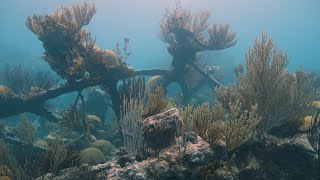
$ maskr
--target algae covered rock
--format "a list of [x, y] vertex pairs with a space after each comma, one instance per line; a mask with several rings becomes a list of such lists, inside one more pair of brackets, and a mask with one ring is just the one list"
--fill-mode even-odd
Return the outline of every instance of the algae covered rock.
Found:
[[[266, 134], [263, 138], [254, 137], [237, 149], [237, 155], [234, 163], [238, 165], [240, 172], [240, 179], [264, 179], [262, 174], [264, 173], [265, 179], [315, 179], [318, 175], [319, 166], [318, 165], [318, 157], [307, 138], [307, 134], [300, 134], [300, 133], [292, 137], [280, 138]], [[249, 171], [247, 167], [250, 165], [253, 158], [257, 158], [260, 167], [256, 169], [250, 168]]]
[[143, 128], [142, 128], [144, 140], [149, 147], [156, 151], [160, 151], [162, 149], [170, 146], [176, 143], [176, 139], [175, 139], [178, 128], [181, 128], [182, 124], [182, 118], [180, 117], [178, 109], [174, 108], [172, 108], [165, 112], [146, 118], [143, 122]]
[[36, 141], [35, 145], [40, 147], [48, 149], [49, 147], [48, 143], [44, 140], [41, 139], [41, 140]]
[[85, 149], [80, 153], [79, 157], [80, 163], [85, 164], [85, 163], [90, 165], [94, 165], [107, 162], [106, 161], [106, 159], [102, 151], [96, 148], [91, 148], [93, 147]]
[[102, 151], [106, 157], [107, 156], [110, 155], [111, 151], [115, 148], [109, 141], [105, 140], [98, 140], [96, 141], [90, 145], [91, 147], [96, 148]]

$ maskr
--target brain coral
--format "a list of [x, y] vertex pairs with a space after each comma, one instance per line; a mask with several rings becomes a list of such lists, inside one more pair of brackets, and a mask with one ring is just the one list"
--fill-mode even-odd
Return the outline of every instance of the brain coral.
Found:
[[102, 58], [102, 62], [106, 67], [107, 68], [118, 68], [120, 66], [120, 62], [118, 57], [116, 53], [114, 51], [110, 50], [103, 50]]
[[48, 149], [49, 147], [48, 143], [44, 140], [40, 139], [42, 140], [35, 141], [37, 142], [34, 144], [40, 147]]
[[97, 165], [97, 164], [106, 162], [106, 159], [103, 153], [99, 149], [95, 148], [86, 148], [88, 149], [84, 149], [80, 154], [80, 158], [79, 156], [80, 163], [85, 164], [93, 165]]
[[111, 151], [115, 148], [114, 147], [109, 141], [103, 140], [98, 140], [91, 144], [91, 147], [96, 148], [100, 150], [104, 153], [105, 156], [110, 155]]
[[156, 89], [156, 87], [161, 85], [163, 80], [161, 76], [154, 76], [150, 78], [147, 82], [147, 83], [146, 87], [148, 91], [152, 90], [151, 91]]

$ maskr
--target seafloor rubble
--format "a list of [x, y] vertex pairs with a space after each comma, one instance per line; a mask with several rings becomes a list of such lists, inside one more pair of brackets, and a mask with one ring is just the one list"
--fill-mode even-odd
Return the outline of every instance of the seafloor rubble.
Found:
[[[231, 159], [227, 160], [225, 142], [220, 142], [213, 150], [210, 144], [194, 133], [190, 133], [177, 137], [176, 142], [163, 148], [158, 155], [144, 160], [139, 159], [129, 154], [116, 153], [120, 156], [113, 160], [93, 166], [85, 165], [78, 167], [69, 168], [62, 170], [55, 176], [50, 173], [38, 179], [68, 179], [84, 179], [88, 178], [99, 179], [262, 179], [280, 179], [284, 178], [289, 179], [311, 179], [316, 177], [318, 173], [317, 157], [316, 153], [310, 144], [305, 133], [299, 134], [289, 138], [278, 138], [274, 136], [268, 135], [261, 139], [254, 137], [240, 147]], [[165, 121], [164, 126], [170, 126], [170, 120], [174, 120], [179, 114], [177, 109], [172, 109], [163, 113], [150, 117], [157, 122]], [[165, 131], [174, 136], [175, 131], [167, 132], [166, 128], [154, 130], [160, 132]], [[190, 137], [181, 148], [181, 143], [186, 136]], [[168, 140], [164, 137], [161, 137], [162, 140]], [[170, 139], [170, 135], [165, 136]]]
[[[203, 51], [220, 50], [232, 47], [236, 42], [234, 33], [229, 31], [229, 25], [208, 24], [210, 13], [206, 11], [195, 14], [182, 8], [178, 2], [176, 8], [166, 11], [160, 22], [163, 42], [167, 44], [167, 49], [172, 58], [171, 67], [167, 70], [154, 69], [146, 70], [136, 70], [127, 64], [129, 39], [125, 37], [122, 48], [118, 42], [114, 50], [106, 50], [98, 47], [90, 33], [82, 28], [90, 22], [96, 11], [94, 4], [75, 4], [72, 8], [64, 7], [51, 14], [29, 16], [25, 24], [42, 43], [45, 50], [44, 59], [56, 74], [49, 71], [32, 72], [23, 67], [6, 65], [0, 73], [0, 118], [4, 118], [0, 123], [0, 179], [319, 179], [320, 159], [320, 125], [319, 121], [320, 105], [319, 97], [320, 77], [317, 73], [310, 73], [299, 69], [295, 72], [286, 71], [289, 62], [286, 54], [275, 47], [273, 40], [263, 32], [261, 38], [256, 38], [253, 47], [246, 51], [245, 65], [237, 65], [234, 70], [236, 77], [235, 83], [225, 87], [218, 81], [222, 78], [219, 67], [210, 65], [202, 66], [199, 60]], [[66, 108], [57, 107], [53, 99], [69, 92], [76, 92], [77, 96], [72, 104]], [[181, 88], [181, 96], [169, 97], [165, 95], [171, 83], [177, 83]], [[201, 88], [210, 87], [210, 92], [200, 92]], [[14, 116], [23, 113], [19, 119]]]

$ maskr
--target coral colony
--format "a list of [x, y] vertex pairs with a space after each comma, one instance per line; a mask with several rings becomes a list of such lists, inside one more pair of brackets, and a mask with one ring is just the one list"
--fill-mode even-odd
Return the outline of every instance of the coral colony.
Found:
[[[229, 48], [236, 44], [236, 33], [230, 32], [228, 24], [209, 24], [210, 13], [206, 11], [195, 13], [185, 9], [178, 3], [174, 9], [168, 9], [160, 21], [161, 39], [167, 46], [167, 51], [172, 57], [170, 68], [137, 70], [128, 66], [127, 61], [131, 53], [127, 50], [131, 39], [125, 38], [122, 44], [117, 43], [114, 50], [99, 48], [90, 32], [83, 29], [96, 14], [95, 4], [84, 3], [58, 9], [51, 14], [36, 14], [27, 18], [26, 25], [42, 43], [44, 50], [44, 59], [52, 70], [44, 71], [31, 71], [22, 66], [4, 65], [0, 73], [0, 179], [71, 179], [315, 179], [319, 179], [320, 132], [319, 117], [320, 105], [318, 93], [320, 79], [317, 74], [309, 73], [299, 69], [295, 72], [288, 72], [286, 68], [289, 62], [287, 54], [275, 47], [272, 39], [264, 32], [260, 38], [255, 39], [253, 47], [246, 51], [244, 65], [236, 65], [234, 71], [236, 78], [235, 82], [226, 86], [219, 83], [222, 77], [219, 66], [205, 65], [199, 63], [203, 51], [217, 51]], [[63, 108], [55, 105], [54, 99], [60, 96], [75, 91], [76, 97], [69, 107]], [[197, 100], [197, 104], [191, 104], [205, 85], [212, 90], [203, 96], [214, 98], [213, 102]], [[181, 89], [181, 95], [174, 97], [167, 95], [169, 84], [176, 83]]]

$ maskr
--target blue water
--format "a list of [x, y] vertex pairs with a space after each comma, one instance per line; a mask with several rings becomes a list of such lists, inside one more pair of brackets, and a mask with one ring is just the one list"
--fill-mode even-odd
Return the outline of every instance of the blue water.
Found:
[[[230, 31], [237, 33], [235, 46], [224, 50], [204, 52], [201, 63], [211, 63], [222, 67], [224, 76], [221, 83], [228, 84], [235, 80], [233, 69], [235, 65], [245, 63], [245, 54], [247, 49], [253, 46], [254, 39], [261, 36], [262, 32], [266, 32], [274, 41], [276, 46], [286, 52], [289, 58], [288, 71], [294, 71], [300, 67], [309, 72], [314, 71], [320, 73], [320, 0], [180, 0], [183, 8], [189, 9], [193, 12], [198, 12], [205, 9], [212, 13], [209, 23], [230, 24]], [[114, 49], [117, 42], [122, 42], [124, 37], [131, 38], [128, 51], [132, 53], [127, 61], [128, 64], [138, 70], [156, 68], [167, 69], [171, 62], [172, 58], [167, 51], [165, 43], [160, 40], [160, 30], [159, 23], [162, 15], [166, 12], [166, 8], [175, 8], [175, 0], [88, 0], [96, 5], [98, 11], [93, 17], [89, 25], [83, 27], [96, 37], [96, 44], [103, 49]], [[28, 16], [35, 14], [50, 14], [62, 5], [70, 7], [76, 3], [85, 1], [67, 0], [0, 0], [0, 70], [3, 64], [19, 65], [36, 70], [50, 70], [50, 66], [41, 58], [44, 51], [41, 41], [26, 27], [25, 22]], [[52, 111], [67, 109], [74, 101], [78, 92], [74, 92], [60, 96], [50, 101], [53, 105]], [[207, 101], [211, 103], [215, 100], [211, 88], [205, 86], [195, 96], [194, 105]], [[287, 167], [280, 167], [271, 160], [267, 162], [263, 160], [260, 169], [270, 168], [279, 171], [287, 170]], [[176, 99], [180, 96], [177, 84], [170, 84], [167, 95]], [[20, 117], [12, 116], [6, 119], [9, 126], [16, 126]], [[113, 111], [110, 106], [107, 111], [107, 119], [113, 119]], [[34, 115], [26, 114], [34, 123], [38, 118]], [[115, 137], [115, 142], [122, 138], [114, 136], [115, 132], [109, 140]], [[299, 161], [301, 157], [293, 158], [293, 162]], [[305, 160], [305, 165], [315, 161]], [[45, 139], [47, 137], [42, 135], [37, 138]], [[300, 162], [291, 166], [300, 166]], [[255, 158], [253, 162], [261, 160]], [[105, 125], [105, 129], [110, 127]], [[310, 150], [308, 146], [308, 155]]]
[[[231, 70], [234, 64], [243, 63], [246, 49], [253, 45], [254, 36], [260, 36], [262, 30], [272, 37], [279, 48], [287, 50], [290, 62], [288, 70], [295, 70], [301, 65], [305, 70], [319, 71], [318, 63], [320, 59], [319, 43], [320, 39], [320, 10], [320, 1], [315, 0], [204, 0], [181, 0], [182, 6], [195, 12], [204, 9], [209, 10], [212, 14], [211, 23], [230, 23], [230, 30], [237, 33], [237, 44], [233, 47], [226, 50], [206, 53], [205, 59], [225, 68], [226, 72], [226, 78], [231, 77]], [[174, 0], [91, 0], [96, 4], [97, 12], [89, 25], [84, 28], [96, 35], [98, 47], [109, 49], [113, 49], [117, 41], [121, 41], [125, 37], [129, 37], [131, 41], [129, 47], [132, 54], [127, 62], [136, 69], [159, 68], [166, 69], [172, 60], [166, 50], [166, 46], [159, 38], [160, 31], [159, 24], [160, 19], [166, 8], [172, 8], [176, 5]], [[71, 0], [2, 0], [0, 8], [0, 63], [23, 64], [35, 68], [48, 68], [47, 63], [41, 59], [43, 49], [40, 42], [36, 37], [25, 25], [26, 18], [36, 13], [50, 13], [61, 5], [71, 5], [79, 1]]]

